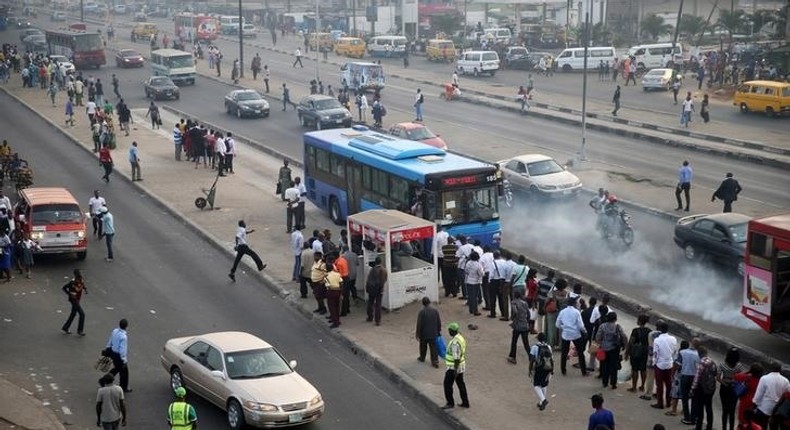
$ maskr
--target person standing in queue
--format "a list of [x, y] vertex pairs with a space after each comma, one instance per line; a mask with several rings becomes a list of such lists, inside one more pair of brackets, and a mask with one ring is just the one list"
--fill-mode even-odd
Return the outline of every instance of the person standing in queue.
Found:
[[[286, 233], [291, 233], [294, 229], [294, 223], [298, 209], [300, 199], [298, 187], [292, 185], [284, 191], [283, 196], [284, 196], [283, 200], [286, 206]], [[296, 222], [296, 230], [300, 227], [298, 222]]]
[[110, 374], [115, 375], [120, 374], [120, 386], [125, 394], [132, 391], [128, 386], [129, 382], [128, 361], [128, 337], [127, 333], [128, 321], [124, 318], [119, 321], [119, 326], [112, 331], [106, 345], [104, 353], [113, 361], [113, 369], [110, 370]]
[[300, 177], [294, 177], [294, 186], [298, 189], [299, 193], [299, 199], [296, 210], [295, 217], [295, 222], [301, 229], [305, 229], [305, 204], [307, 197], [307, 191], [305, 186], [302, 182]]
[[313, 260], [310, 272], [310, 283], [312, 291], [317, 303], [317, 308], [312, 312], [322, 315], [326, 313], [327, 309], [324, 302], [325, 290], [325, 281], [327, 274], [327, 268], [323, 258], [324, 254], [320, 251], [314, 251], [313, 256]]
[[386, 269], [383, 267], [381, 257], [376, 257], [374, 264], [369, 273], [366, 285], [366, 291], [368, 295], [367, 308], [367, 322], [375, 321], [376, 326], [380, 325], [381, 318], [382, 296], [388, 277]]
[[177, 387], [174, 392], [176, 399], [168, 406], [168, 424], [172, 430], [193, 430], [197, 428], [197, 415], [194, 407], [185, 401], [185, 399], [187, 392], [184, 387]]
[[466, 341], [460, 333], [460, 328], [457, 322], [453, 322], [448, 325], [448, 331], [451, 338], [447, 345], [447, 351], [445, 357], [445, 361], [447, 368], [444, 378], [443, 385], [446, 403], [441, 409], [451, 409], [455, 407], [453, 392], [453, 385], [457, 384], [462, 402], [460, 406], [468, 409], [470, 405], [464, 380], [464, 376], [466, 364], [467, 348]]
[[85, 336], [84, 330], [85, 320], [85, 314], [80, 304], [81, 296], [88, 293], [84, 280], [79, 269], [74, 269], [73, 273], [74, 275], [73, 279], [64, 285], [62, 289], [67, 296], [71, 307], [71, 311], [61, 330], [66, 334], [70, 334], [70, 327], [76, 315], [79, 315], [77, 335]]
[[247, 230], [245, 220], [239, 220], [235, 240], [235, 246], [236, 254], [232, 268], [228, 276], [234, 283], [236, 280], [235, 273], [240, 262], [244, 255], [248, 255], [253, 259], [256, 264], [258, 271], [261, 271], [265, 269], [267, 265], [263, 263], [257, 253], [249, 247], [247, 240], [247, 235], [253, 233], [254, 229]]
[[441, 320], [440, 315], [437, 309], [431, 306], [431, 300], [427, 297], [423, 297], [422, 302], [423, 307], [418, 314], [416, 325], [415, 337], [419, 342], [419, 354], [418, 361], [425, 362], [426, 352], [430, 351], [430, 360], [431, 364], [434, 368], [438, 368], [438, 358], [437, 339], [441, 334]]
[[285, 201], [286, 199], [285, 193], [287, 189], [293, 186], [293, 183], [291, 175], [291, 170], [289, 166], [289, 162], [287, 159], [283, 161], [283, 166], [279, 168], [278, 177], [278, 186], [277, 188], [281, 197], [281, 200]]
[[724, 202], [723, 212], [726, 213], [732, 212], [732, 203], [737, 200], [737, 196], [742, 190], [742, 189], [738, 181], [733, 177], [733, 173], [728, 172], [725, 179], [722, 182], [711, 198], [711, 202], [714, 202], [718, 198]]
[[328, 263], [326, 265], [327, 272], [325, 281], [327, 301], [327, 304], [329, 312], [330, 328], [336, 328], [340, 326], [340, 310], [342, 290], [343, 278], [337, 267], [337, 260], [334, 260], [332, 264]]

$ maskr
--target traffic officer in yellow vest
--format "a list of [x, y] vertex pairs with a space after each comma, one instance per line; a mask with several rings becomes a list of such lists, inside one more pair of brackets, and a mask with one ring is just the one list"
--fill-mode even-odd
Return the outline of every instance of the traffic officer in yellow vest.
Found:
[[168, 406], [168, 422], [171, 427], [171, 430], [193, 430], [197, 428], [197, 417], [195, 409], [185, 401], [186, 393], [186, 389], [183, 387], [178, 387], [175, 391], [176, 400]]
[[470, 408], [464, 377], [466, 363], [467, 349], [466, 341], [459, 332], [459, 323], [453, 322], [448, 325], [448, 330], [451, 338], [447, 345], [445, 359], [447, 368], [443, 383], [446, 400], [446, 404], [442, 409], [452, 409], [455, 405], [453, 393], [453, 383], [457, 384], [460, 394], [462, 403], [459, 406], [466, 408]]

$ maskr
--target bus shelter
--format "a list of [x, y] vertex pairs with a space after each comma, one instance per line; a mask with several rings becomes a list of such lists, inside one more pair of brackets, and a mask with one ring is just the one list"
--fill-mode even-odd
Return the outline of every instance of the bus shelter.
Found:
[[394, 310], [421, 299], [426, 296], [433, 302], [438, 302], [439, 296], [437, 256], [431, 252], [431, 244], [436, 233], [435, 223], [395, 210], [369, 210], [348, 216], [347, 221], [350, 242], [362, 241], [363, 263], [357, 277], [363, 281], [358, 284], [363, 288], [376, 257], [380, 257], [387, 271], [388, 281], [383, 291], [382, 306], [389, 310]]

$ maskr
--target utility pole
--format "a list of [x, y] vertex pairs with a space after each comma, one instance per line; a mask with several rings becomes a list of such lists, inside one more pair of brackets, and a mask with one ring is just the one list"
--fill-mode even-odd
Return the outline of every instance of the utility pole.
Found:
[[680, 0], [680, 3], [674, 32], [672, 45], [671, 58], [674, 66], [676, 60], [675, 57], [675, 50], [677, 43], [679, 35], [679, 31], [681, 18], [683, 12], [684, 0]]
[[80, 0], [80, 21], [83, 22], [84, 22], [84, 0]]
[[315, 60], [316, 66], [315, 73], [315, 77], [316, 81], [320, 81], [319, 65], [320, 63], [318, 55], [320, 50], [325, 49], [321, 47], [321, 41], [318, 37], [318, 34], [320, 25], [319, 4], [319, 0], [315, 0], [315, 17], [316, 15], [315, 32], [316, 39]]
[[244, 76], [244, 62], [243, 39], [243, 19], [242, 4], [242, 0], [238, 0], [238, 7], [239, 25], [238, 29], [239, 45], [239, 76], [240, 78]]
[[584, 42], [583, 78], [583, 85], [582, 92], [583, 90], [582, 107], [582, 133], [581, 146], [579, 154], [579, 161], [586, 161], [586, 112], [587, 84], [588, 50], [589, 46], [590, 11], [592, 8], [592, 0], [590, 0], [590, 7], [585, 12], [585, 21], [583, 42]]

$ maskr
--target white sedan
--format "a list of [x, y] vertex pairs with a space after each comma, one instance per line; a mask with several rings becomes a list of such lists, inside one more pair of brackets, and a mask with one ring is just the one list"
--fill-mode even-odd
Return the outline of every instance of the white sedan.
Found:
[[73, 63], [65, 56], [61, 55], [50, 55], [49, 59], [57, 64], [60, 68], [61, 74], [66, 75], [75, 73], [75, 67]]
[[516, 190], [527, 192], [530, 197], [551, 198], [562, 198], [575, 196], [582, 188], [582, 183], [579, 178], [558, 164], [553, 158], [540, 154], [526, 154], [507, 160], [503, 160], [498, 163], [505, 177]]
[[[672, 87], [672, 77], [675, 73], [673, 69], [665, 68], [650, 69], [641, 79], [641, 83], [644, 91], [647, 91], [651, 89], [656, 89], [669, 91]], [[682, 74], [676, 74], [677, 78], [682, 81]]]
[[247, 425], [261, 428], [295, 426], [318, 420], [324, 413], [325, 405], [321, 395], [312, 385], [295, 371], [296, 361], [287, 362], [273, 346], [253, 335], [242, 332], [217, 332], [202, 335], [176, 338], [167, 341], [160, 359], [162, 365], [170, 376], [170, 385], [173, 390], [182, 386], [226, 411], [229, 427], [234, 430], [242, 429]]

